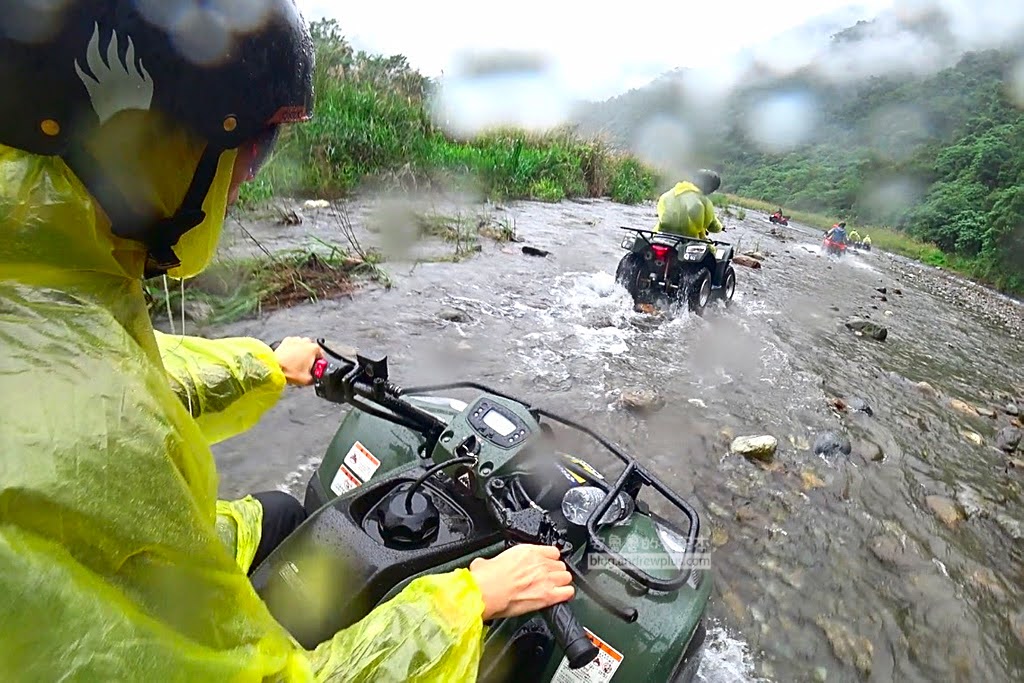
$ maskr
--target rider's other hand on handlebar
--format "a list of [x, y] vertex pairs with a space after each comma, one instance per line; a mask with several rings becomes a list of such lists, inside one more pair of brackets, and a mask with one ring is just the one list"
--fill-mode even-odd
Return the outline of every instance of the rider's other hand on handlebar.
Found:
[[277, 360], [289, 384], [300, 386], [308, 386], [313, 383], [312, 368], [316, 360], [323, 357], [322, 348], [314, 341], [305, 337], [285, 337], [274, 352]]
[[573, 597], [572, 577], [561, 560], [559, 550], [553, 546], [519, 544], [512, 547], [491, 559], [478, 558], [471, 563], [469, 568], [481, 592], [484, 603], [483, 621], [512, 617], [540, 610], [568, 600]]

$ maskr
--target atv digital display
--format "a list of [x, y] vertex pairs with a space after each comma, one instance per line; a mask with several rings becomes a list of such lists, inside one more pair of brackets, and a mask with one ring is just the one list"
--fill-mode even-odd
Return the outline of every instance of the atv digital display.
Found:
[[516, 425], [497, 411], [492, 409], [485, 414], [482, 419], [485, 424], [500, 435], [506, 437], [513, 433], [516, 429]]

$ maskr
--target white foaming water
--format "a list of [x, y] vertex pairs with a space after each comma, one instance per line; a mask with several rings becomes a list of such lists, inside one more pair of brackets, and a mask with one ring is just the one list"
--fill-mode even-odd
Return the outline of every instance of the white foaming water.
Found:
[[704, 683], [767, 683], [766, 679], [756, 676], [754, 663], [747, 644], [743, 641], [733, 637], [724, 627], [716, 626], [708, 629], [704, 655], [695, 680]]

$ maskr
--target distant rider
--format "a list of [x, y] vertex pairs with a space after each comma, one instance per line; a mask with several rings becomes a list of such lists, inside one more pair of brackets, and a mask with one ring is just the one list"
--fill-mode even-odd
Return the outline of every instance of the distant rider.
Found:
[[838, 244], [845, 244], [847, 240], [846, 227], [846, 222], [839, 222], [826, 232], [826, 238], [831, 241]]
[[861, 241], [861, 237], [859, 233], [855, 228], [849, 232], [848, 241], [853, 244], [859, 244]]
[[702, 169], [696, 173], [691, 181], [681, 181], [668, 191], [661, 195], [657, 205], [658, 223], [653, 231], [670, 233], [703, 240], [708, 239], [708, 233], [722, 232], [724, 228], [714, 212], [714, 207], [709, 196], [721, 186], [721, 179], [718, 173], [712, 170]]
[[866, 249], [870, 250], [872, 242], [869, 234], [866, 234], [863, 240], [863, 245], [864, 245]]

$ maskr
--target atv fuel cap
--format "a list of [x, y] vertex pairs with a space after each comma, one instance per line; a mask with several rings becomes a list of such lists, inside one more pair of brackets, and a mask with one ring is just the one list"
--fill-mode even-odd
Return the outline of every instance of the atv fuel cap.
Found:
[[421, 544], [434, 538], [439, 529], [439, 513], [437, 507], [429, 497], [418, 491], [413, 492], [411, 497], [407, 496], [408, 488], [400, 487], [393, 491], [377, 510], [378, 524], [381, 535], [386, 542], [404, 546]]

